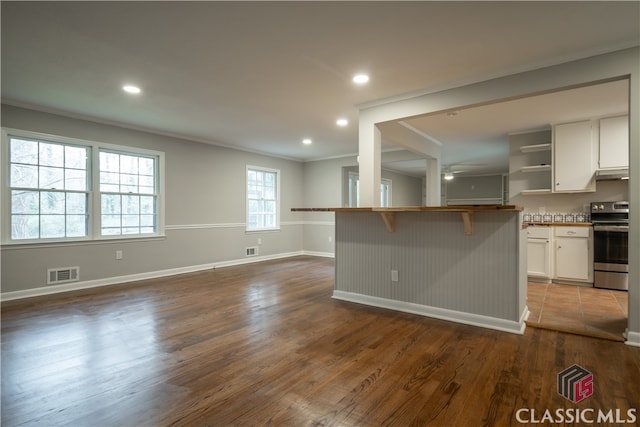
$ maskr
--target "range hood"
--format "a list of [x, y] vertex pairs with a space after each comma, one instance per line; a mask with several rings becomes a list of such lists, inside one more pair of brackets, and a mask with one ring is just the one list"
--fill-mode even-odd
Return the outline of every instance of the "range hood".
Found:
[[629, 168], [617, 168], [615, 169], [598, 169], [596, 172], [596, 180], [610, 180], [629, 179]]

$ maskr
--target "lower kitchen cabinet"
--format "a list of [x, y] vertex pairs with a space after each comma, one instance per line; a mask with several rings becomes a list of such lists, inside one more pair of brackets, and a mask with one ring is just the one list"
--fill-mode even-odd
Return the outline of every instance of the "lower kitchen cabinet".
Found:
[[554, 279], [583, 282], [593, 282], [593, 263], [592, 234], [591, 227], [554, 227], [554, 264], [555, 268]]
[[534, 227], [527, 227], [527, 264], [528, 276], [534, 279], [544, 279], [548, 281], [552, 277], [551, 258], [551, 240], [552, 236], [550, 227]]
[[527, 230], [527, 266], [528, 276], [531, 281], [582, 283], [593, 283], [593, 247], [592, 228], [584, 226], [529, 226]]

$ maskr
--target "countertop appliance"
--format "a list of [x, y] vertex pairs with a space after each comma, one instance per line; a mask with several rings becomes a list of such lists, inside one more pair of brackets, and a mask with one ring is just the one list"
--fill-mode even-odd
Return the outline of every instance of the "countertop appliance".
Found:
[[628, 242], [629, 220], [629, 203], [624, 201], [616, 202], [591, 202], [591, 221], [593, 225], [594, 245], [594, 287], [618, 290], [628, 290]]

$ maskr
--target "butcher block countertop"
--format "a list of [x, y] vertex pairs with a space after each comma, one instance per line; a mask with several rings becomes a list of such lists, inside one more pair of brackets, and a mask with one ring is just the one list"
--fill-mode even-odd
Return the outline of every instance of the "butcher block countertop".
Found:
[[394, 207], [371, 207], [349, 208], [292, 208], [291, 211], [296, 212], [351, 212], [355, 213], [362, 212], [376, 212], [380, 214], [386, 226], [388, 232], [395, 232], [395, 214], [402, 212], [449, 212], [460, 213], [462, 220], [465, 234], [469, 235], [473, 235], [473, 216], [474, 212], [493, 212], [498, 211], [511, 212], [522, 211], [524, 208], [513, 205], [461, 205], [459, 206], [432, 206], [434, 207], [422, 206]]
[[512, 205], [461, 205], [457, 206], [416, 206], [394, 207], [365, 207], [353, 208], [343, 207], [335, 208], [292, 208], [291, 211], [296, 212], [427, 212], [431, 211], [438, 212], [466, 212], [489, 211], [522, 211], [523, 207]]

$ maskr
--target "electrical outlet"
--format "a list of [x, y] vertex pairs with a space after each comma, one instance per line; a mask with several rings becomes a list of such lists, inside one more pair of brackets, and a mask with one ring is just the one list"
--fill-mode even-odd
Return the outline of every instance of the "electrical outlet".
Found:
[[262, 244], [262, 239], [260, 238], [257, 239], [257, 244], [260, 245]]
[[398, 274], [398, 270], [391, 270], [391, 281], [394, 282], [398, 282], [399, 279]]
[[328, 242], [331, 243], [333, 242], [333, 237], [331, 236], [328, 237]]
[[121, 250], [117, 250], [115, 256], [116, 260], [122, 260], [123, 258], [123, 251]]

